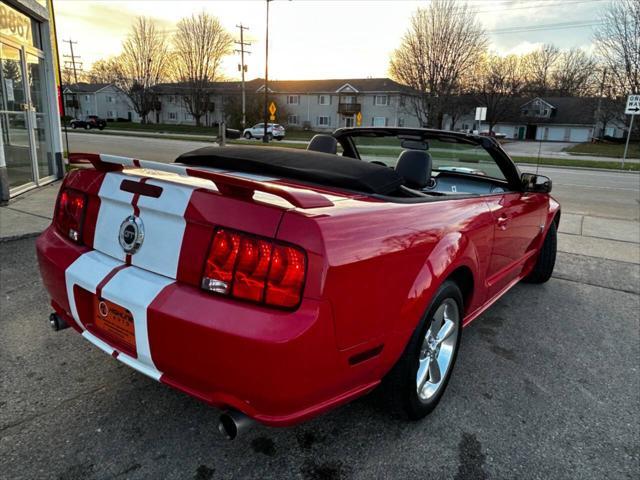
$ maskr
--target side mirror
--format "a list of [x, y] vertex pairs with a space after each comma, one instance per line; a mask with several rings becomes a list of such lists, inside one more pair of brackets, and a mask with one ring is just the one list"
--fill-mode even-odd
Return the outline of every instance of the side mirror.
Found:
[[539, 193], [550, 193], [552, 189], [552, 181], [547, 177], [542, 175], [538, 175], [530, 173], [523, 173], [521, 176], [521, 181], [523, 188], [524, 192]]

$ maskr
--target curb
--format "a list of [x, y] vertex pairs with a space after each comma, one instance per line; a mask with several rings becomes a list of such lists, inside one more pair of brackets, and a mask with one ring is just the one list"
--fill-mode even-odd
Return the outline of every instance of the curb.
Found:
[[27, 233], [8, 236], [2, 237], [0, 237], [0, 243], [5, 243], [24, 239], [31, 238], [39, 236], [42, 232], [43, 231], [39, 231], [37, 232], [31, 232]]
[[611, 169], [603, 168], [587, 167], [564, 165], [550, 165], [518, 162], [514, 157], [511, 157], [515, 164], [518, 165], [533, 167], [548, 168], [580, 170], [613, 173], [629, 174], [640, 175], [640, 171]]

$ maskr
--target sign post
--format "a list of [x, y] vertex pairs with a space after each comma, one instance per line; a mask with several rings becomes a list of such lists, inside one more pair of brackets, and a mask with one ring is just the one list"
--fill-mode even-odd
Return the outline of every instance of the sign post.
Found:
[[625, 146], [624, 152], [622, 160], [622, 168], [624, 168], [624, 163], [626, 159], [627, 155], [630, 138], [633, 126], [634, 118], [636, 115], [640, 114], [640, 95], [636, 94], [637, 95], [629, 95], [627, 101], [625, 111], [625, 115], [630, 115], [631, 117], [630, 123]]
[[487, 108], [488, 107], [476, 107], [475, 114], [475, 120], [478, 121], [478, 134], [480, 133], [481, 129], [481, 121], [486, 120]]

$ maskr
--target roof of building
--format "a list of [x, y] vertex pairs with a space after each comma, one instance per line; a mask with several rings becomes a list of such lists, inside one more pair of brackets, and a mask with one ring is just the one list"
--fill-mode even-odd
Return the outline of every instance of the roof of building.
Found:
[[74, 93], [95, 93], [109, 86], [113, 85], [109, 83], [92, 83], [80, 82], [76, 84], [69, 84], [63, 86], [63, 92], [68, 90]]
[[550, 119], [540, 119], [541, 123], [570, 124], [593, 124], [597, 102], [597, 98], [573, 97], [538, 97], [553, 107], [554, 111]]
[[[362, 93], [395, 92], [414, 93], [413, 89], [387, 78], [367, 78], [363, 79], [334, 79], [312, 80], [269, 80], [269, 91], [277, 93], [330, 93], [349, 92]], [[228, 93], [241, 92], [241, 81], [236, 81], [211, 82], [210, 91], [214, 93]], [[157, 84], [154, 88], [159, 94], [179, 94], [187, 89], [188, 85], [182, 82]], [[245, 81], [247, 92], [254, 92], [262, 91], [264, 84], [264, 80], [260, 78]]]
[[[310, 80], [277, 80], [269, 81], [269, 89], [274, 92], [291, 93], [305, 93], [309, 92], [318, 93], [333, 93], [353, 91], [359, 93], [388, 92], [399, 92], [414, 93], [413, 89], [388, 78], [365, 78], [363, 79], [332, 79]], [[263, 79], [255, 79], [260, 83], [259, 90], [263, 85]]]

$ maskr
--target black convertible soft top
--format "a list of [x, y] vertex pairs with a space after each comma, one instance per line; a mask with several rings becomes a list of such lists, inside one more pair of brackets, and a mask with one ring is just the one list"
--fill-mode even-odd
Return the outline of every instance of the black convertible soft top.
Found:
[[347, 189], [366, 193], [388, 195], [397, 190], [404, 181], [393, 169], [352, 158], [311, 151], [273, 147], [235, 146], [218, 147], [212, 146], [198, 149], [180, 155], [174, 162], [195, 166], [211, 167], [255, 174], [272, 175], [321, 185]]

